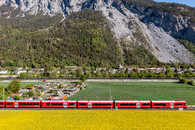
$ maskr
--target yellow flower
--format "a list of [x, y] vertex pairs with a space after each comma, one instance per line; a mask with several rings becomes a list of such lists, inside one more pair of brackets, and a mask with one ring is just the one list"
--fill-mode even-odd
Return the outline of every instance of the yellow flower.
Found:
[[0, 111], [0, 130], [76, 130], [74, 129], [83, 130], [122, 130], [126, 130], [130, 129], [135, 130], [174, 130], [187, 129], [185, 130], [195, 129], [195, 111], [169, 111], [157, 110], [153, 111], [147, 110], [43, 110], [27, 111]]

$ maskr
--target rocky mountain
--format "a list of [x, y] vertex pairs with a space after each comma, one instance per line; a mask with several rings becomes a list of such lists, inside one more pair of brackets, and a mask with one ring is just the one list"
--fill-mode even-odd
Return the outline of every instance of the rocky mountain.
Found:
[[118, 46], [121, 51], [121, 55], [126, 55], [127, 52], [131, 51], [132, 46], [141, 47], [147, 50], [157, 58], [160, 62], [167, 63], [175, 63], [179, 62], [184, 63], [195, 63], [195, 59], [194, 55], [183, 46], [177, 39], [182, 39], [190, 41], [195, 43], [195, 13], [195, 9], [187, 6], [175, 4], [162, 3], [160, 4], [155, 2], [151, 0], [0, 0], [0, 19], [6, 18], [8, 20], [14, 17], [16, 18], [21, 17], [28, 17], [29, 15], [38, 16], [50, 16], [52, 17], [61, 14], [63, 15], [65, 20], [70, 15], [75, 12], [81, 11], [85, 9], [90, 9], [96, 11], [101, 11], [104, 16], [107, 20], [112, 32], [117, 41]]

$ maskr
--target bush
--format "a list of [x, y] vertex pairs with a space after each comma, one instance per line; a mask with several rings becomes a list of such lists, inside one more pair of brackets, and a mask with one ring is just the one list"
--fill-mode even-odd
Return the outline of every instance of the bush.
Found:
[[195, 86], [195, 81], [193, 80], [191, 80], [186, 83], [193, 86]]
[[179, 78], [179, 83], [184, 83], [184, 84], [188, 83], [188, 80], [185, 78]]
[[21, 82], [16, 80], [12, 80], [14, 81], [10, 81], [12, 82], [8, 85], [7, 90], [12, 93], [18, 93], [21, 87]]

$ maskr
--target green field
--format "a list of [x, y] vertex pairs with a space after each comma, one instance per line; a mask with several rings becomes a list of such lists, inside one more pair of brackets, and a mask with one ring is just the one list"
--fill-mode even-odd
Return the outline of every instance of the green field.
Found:
[[129, 100], [178, 100], [185, 100], [190, 104], [195, 104], [195, 87], [190, 85], [175, 83], [154, 82], [103, 82], [89, 82], [88, 84], [88, 88], [69, 98], [69, 99], [73, 100], [77, 99], [82, 100], [108, 100], [112, 98], [112, 99]]

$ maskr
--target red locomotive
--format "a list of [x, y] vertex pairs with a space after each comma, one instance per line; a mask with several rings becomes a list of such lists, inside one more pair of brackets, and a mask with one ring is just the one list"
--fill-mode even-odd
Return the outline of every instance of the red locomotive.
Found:
[[119, 100], [97, 101], [79, 101], [71, 100], [73, 101], [61, 100], [41, 100], [43, 101], [35, 100], [30, 101], [20, 100], [16, 101], [12, 100], [5, 100], [7, 101], [0, 100], [0, 108], [78, 108], [83, 109], [81, 108], [92, 109], [97, 108], [116, 109], [127, 109], [131, 108], [138, 109], [144, 109], [148, 108], [161, 109], [165, 108], [166, 109], [170, 109], [187, 108], [187, 104], [186, 101], [124, 101]]

